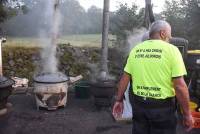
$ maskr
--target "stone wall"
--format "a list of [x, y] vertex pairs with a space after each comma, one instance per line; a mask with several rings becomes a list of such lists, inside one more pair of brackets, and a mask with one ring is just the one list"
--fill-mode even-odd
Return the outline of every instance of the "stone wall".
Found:
[[[100, 59], [100, 49], [98, 48], [89, 48], [73, 47], [68, 44], [60, 44], [57, 50], [57, 56], [59, 63], [58, 67], [60, 71], [64, 73], [69, 76], [83, 75], [86, 80], [90, 78], [90, 76], [94, 74], [94, 71], [98, 72], [98, 68]], [[33, 76], [39, 69], [40, 71], [40, 54], [41, 48], [33, 47], [8, 46], [4, 46], [2, 50], [3, 60], [3, 72], [4, 76], [10, 77], [14, 76], [24, 78], [28, 78], [31, 82], [28, 84], [32, 84], [33, 80]], [[120, 72], [123, 65], [123, 57], [121, 56], [120, 55], [116, 49], [109, 49], [109, 61], [108, 61], [110, 73], [114, 76], [118, 78]]]

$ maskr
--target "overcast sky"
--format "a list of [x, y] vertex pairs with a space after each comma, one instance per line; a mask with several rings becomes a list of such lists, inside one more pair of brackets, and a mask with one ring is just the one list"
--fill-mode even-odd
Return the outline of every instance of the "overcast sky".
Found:
[[[134, 1], [138, 6], [143, 7], [145, 6], [145, 0], [110, 0], [110, 10], [112, 11], [116, 10], [120, 2], [121, 3], [128, 3], [126, 4], [131, 5]], [[91, 6], [94, 5], [100, 8], [103, 8], [103, 1], [105, 0], [78, 0], [82, 6], [86, 9], [87, 9]], [[163, 7], [165, 0], [152, 0], [152, 2], [154, 6], [154, 12], [156, 12], [156, 13], [161, 11]]]

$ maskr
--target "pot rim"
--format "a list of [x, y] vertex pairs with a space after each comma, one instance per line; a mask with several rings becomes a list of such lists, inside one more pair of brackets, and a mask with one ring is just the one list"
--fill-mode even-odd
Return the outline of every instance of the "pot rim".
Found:
[[65, 83], [69, 81], [70, 80], [66, 80], [60, 81], [50, 82], [40, 81], [34, 80], [35, 83], [39, 83], [48, 84], [52, 84]]
[[99, 88], [108, 87], [115, 87], [116, 86], [116, 82], [113, 80], [109, 80], [111, 81], [101, 81], [93, 82], [89, 82], [89, 85], [93, 87], [101, 87]]
[[[34, 82], [39, 83], [53, 84], [60, 83], [64, 83], [69, 81], [69, 77], [68, 77], [63, 74], [59, 72], [57, 73], [42, 73], [34, 76], [33, 78]], [[53, 80], [47, 80], [46, 81], [45, 76], [48, 76], [49, 74], [49, 77], [53, 77], [57, 78], [54, 76], [52, 76], [52, 74], [55, 75], [53, 74], [57, 75], [57, 77], [61, 77], [60, 78]], [[41, 81], [39, 78], [41, 77], [44, 77]]]

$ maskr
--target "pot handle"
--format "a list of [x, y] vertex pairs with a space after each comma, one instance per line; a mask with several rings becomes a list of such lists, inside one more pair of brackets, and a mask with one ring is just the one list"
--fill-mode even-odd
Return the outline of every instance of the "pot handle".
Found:
[[82, 79], [84, 77], [81, 75], [79, 75], [75, 77], [69, 77], [69, 84], [72, 84]]

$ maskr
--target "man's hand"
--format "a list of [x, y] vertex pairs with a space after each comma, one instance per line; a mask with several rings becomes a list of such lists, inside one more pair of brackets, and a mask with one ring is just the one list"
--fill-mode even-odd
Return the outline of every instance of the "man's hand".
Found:
[[186, 126], [186, 130], [187, 132], [191, 130], [192, 130], [193, 124], [194, 124], [194, 120], [192, 116], [193, 115], [188, 115], [190, 116], [183, 116], [183, 124], [185, 128]]
[[127, 73], [125, 71], [121, 78], [118, 86], [118, 89], [116, 101], [113, 107], [113, 111], [112, 113], [114, 117], [121, 117], [121, 116], [123, 112], [123, 99], [124, 93], [127, 87], [129, 82], [130, 82], [131, 76]]
[[186, 131], [190, 131], [192, 129], [194, 122], [194, 121], [189, 108], [189, 103], [190, 99], [189, 98], [189, 94], [188, 89], [183, 77], [176, 77], [178, 78], [173, 78], [173, 82], [176, 94], [177, 99], [183, 111], [183, 124], [186, 128]]
[[123, 110], [123, 101], [116, 101], [113, 107], [113, 113], [112, 111], [113, 116], [117, 118], [122, 116]]

